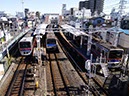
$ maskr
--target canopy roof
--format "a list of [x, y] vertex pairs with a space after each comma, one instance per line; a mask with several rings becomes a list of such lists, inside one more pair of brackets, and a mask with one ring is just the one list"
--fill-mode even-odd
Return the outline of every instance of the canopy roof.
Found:
[[34, 35], [36, 35], [40, 34], [45, 35], [45, 30], [47, 26], [47, 24], [40, 24], [36, 29], [34, 33]]
[[89, 36], [89, 35], [84, 32], [77, 29], [69, 25], [65, 24], [60, 26], [67, 31], [64, 32], [69, 32], [74, 35], [77, 36], [82, 36], [80, 35]]

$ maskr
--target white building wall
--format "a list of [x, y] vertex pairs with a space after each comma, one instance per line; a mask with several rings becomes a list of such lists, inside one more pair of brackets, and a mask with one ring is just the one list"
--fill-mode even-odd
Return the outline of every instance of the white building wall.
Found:
[[91, 18], [91, 13], [89, 9], [84, 9], [80, 10], [75, 10], [74, 15], [75, 17], [82, 18]]
[[81, 11], [77, 10], [74, 12], [74, 16], [78, 18], [82, 18], [82, 16], [83, 16]]
[[91, 13], [90, 9], [84, 9], [83, 8], [82, 13], [84, 12], [84, 17], [87, 18], [91, 18]]

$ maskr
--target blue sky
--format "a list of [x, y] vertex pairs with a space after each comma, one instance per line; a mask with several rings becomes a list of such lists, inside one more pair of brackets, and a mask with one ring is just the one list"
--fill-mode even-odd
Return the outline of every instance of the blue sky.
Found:
[[[72, 7], [77, 7], [77, 9], [79, 5], [79, 1], [85, 1], [83, 0], [23, 0], [24, 2], [24, 8], [29, 8], [31, 12], [32, 11], [40, 11], [42, 13], [58, 13], [62, 14], [61, 13], [62, 4], [66, 4], [67, 5], [66, 8], [69, 9]], [[12, 14], [15, 14], [15, 12], [20, 11], [22, 11], [22, 0], [1, 0], [0, 9], [0, 11], [5, 11]], [[105, 0], [105, 6], [104, 4], [105, 9], [104, 7], [105, 12], [110, 12], [111, 8], [112, 10], [112, 5], [116, 5], [114, 4], [119, 3], [120, 0]]]
[[[28, 8], [33, 11], [38, 11], [38, 10], [43, 13], [50, 13], [48, 12], [52, 13], [50, 12], [57, 13], [61, 13], [62, 4], [67, 4], [67, 9], [71, 8], [72, 7], [78, 7], [79, 0], [23, 0], [24, 2], [24, 8]], [[4, 11], [15, 14], [15, 12], [20, 11], [22, 11], [22, 0], [1, 0], [0, 9], [0, 11]]]

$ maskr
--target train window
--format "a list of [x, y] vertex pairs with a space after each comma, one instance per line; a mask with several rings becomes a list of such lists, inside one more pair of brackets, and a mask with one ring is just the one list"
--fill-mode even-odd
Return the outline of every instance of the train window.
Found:
[[103, 49], [102, 51], [102, 55], [105, 56], [105, 53]]
[[56, 40], [54, 39], [48, 39], [47, 42], [47, 44], [55, 44], [56, 42]]
[[123, 52], [124, 51], [120, 51], [116, 50], [114, 51], [110, 51], [109, 56], [109, 58], [119, 58], [120, 57], [121, 59]]
[[127, 20], [123, 20], [121, 24], [121, 28], [124, 29], [129, 29], [129, 21]]
[[30, 42], [20, 42], [20, 48], [30, 48], [31, 46]]

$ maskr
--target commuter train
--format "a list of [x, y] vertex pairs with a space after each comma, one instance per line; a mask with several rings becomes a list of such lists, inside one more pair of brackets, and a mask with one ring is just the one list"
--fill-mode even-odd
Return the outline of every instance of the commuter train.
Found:
[[29, 32], [19, 41], [18, 45], [19, 51], [22, 56], [27, 56], [32, 55], [34, 47], [36, 46], [36, 41], [34, 35], [33, 37], [33, 32]]
[[47, 32], [46, 35], [46, 49], [48, 52], [51, 51], [57, 51], [58, 49], [57, 43], [57, 39], [53, 31], [49, 31], [51, 32]]
[[121, 26], [120, 27], [124, 30], [129, 30], [129, 16], [126, 17], [121, 20]]
[[106, 61], [104, 62], [108, 64], [108, 68], [112, 68], [118, 66], [122, 60], [123, 58], [124, 50], [121, 48], [113, 46], [110, 44], [106, 42], [103, 42], [99, 43], [101, 42], [97, 42], [93, 44], [91, 48], [92, 52], [94, 55], [95, 57], [96, 55], [96, 57], [101, 55], [101, 53], [104, 58], [103, 62], [104, 61]]

